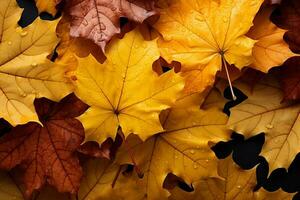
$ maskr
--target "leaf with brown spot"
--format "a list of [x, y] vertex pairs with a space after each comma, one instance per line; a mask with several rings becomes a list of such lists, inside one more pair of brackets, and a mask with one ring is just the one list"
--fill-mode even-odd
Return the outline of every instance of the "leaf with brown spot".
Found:
[[26, 189], [25, 194], [27, 197], [31, 196], [33, 191], [41, 188], [46, 182], [55, 187], [60, 192], [65, 192], [76, 193], [79, 187], [80, 180], [82, 175], [82, 170], [79, 164], [79, 161], [74, 151], [78, 148], [84, 139], [84, 131], [80, 122], [74, 118], [86, 110], [87, 106], [81, 102], [73, 94], [63, 99], [59, 104], [46, 99], [39, 99], [35, 101], [35, 105], [39, 118], [44, 127], [36, 123], [29, 123], [25, 125], [21, 125], [14, 128], [7, 134], [0, 139], [0, 169], [11, 169], [18, 165], [24, 170], [23, 181]]

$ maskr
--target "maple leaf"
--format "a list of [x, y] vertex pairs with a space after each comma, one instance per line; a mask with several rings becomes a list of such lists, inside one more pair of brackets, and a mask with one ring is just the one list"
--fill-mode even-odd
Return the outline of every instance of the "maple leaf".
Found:
[[186, 192], [176, 187], [171, 193], [172, 193], [170, 200], [184, 199], [187, 200], [201, 199], [210, 200], [230, 200], [234, 199], [245, 200], [260, 200], [275, 199], [279, 200], [290, 199], [292, 198], [293, 194], [287, 193], [280, 190], [271, 193], [264, 190], [265, 189], [260, 189], [257, 191], [253, 191], [256, 185], [256, 177], [255, 168], [248, 170], [242, 170], [239, 166], [234, 163], [230, 157], [225, 159], [218, 162], [218, 171], [221, 178], [215, 178], [201, 179], [193, 183], [194, 192]]
[[14, 126], [18, 124], [24, 124], [30, 121], [39, 121], [34, 109], [33, 102], [36, 97], [46, 97], [53, 100], [58, 101], [71, 92], [72, 88], [65, 76], [66, 68], [62, 66], [56, 65], [49, 61], [46, 57], [50, 53], [57, 43], [55, 28], [58, 21], [49, 22], [38, 19], [29, 26], [23, 29], [17, 25], [19, 19], [21, 14], [21, 10], [13, 0], [3, 0], [1, 4], [0, 12], [2, 13], [0, 19], [0, 75], [1, 79], [0, 86], [0, 104], [1, 102], [0, 116]]
[[189, 183], [193, 182], [196, 179], [205, 177], [218, 176], [216, 158], [208, 143], [213, 143], [222, 140], [226, 140], [230, 135], [229, 130], [225, 128], [227, 117], [222, 111], [215, 106], [219, 100], [209, 100], [210, 105], [204, 106], [208, 110], [202, 110], [198, 107], [202, 100], [202, 96], [198, 94], [198, 97], [194, 95], [187, 96], [181, 99], [170, 109], [161, 114], [161, 120], [165, 131], [155, 135], [143, 142], [135, 136], [129, 137], [125, 143], [124, 147], [119, 152], [116, 158], [118, 163], [127, 164], [132, 162], [128, 156], [128, 152], [132, 152], [136, 164], [144, 174], [142, 179], [137, 178], [136, 182], [142, 189], [143, 194], [149, 199], [166, 199], [170, 193], [163, 188], [163, 183], [168, 174], [172, 173]]
[[39, 124], [31, 122], [25, 125], [21, 125], [14, 128], [7, 134], [0, 138], [0, 168], [5, 169], [10, 169], [19, 164], [25, 171], [23, 179], [26, 189], [25, 196], [30, 196], [34, 190], [41, 188], [47, 182], [51, 185], [55, 186], [60, 192], [66, 192], [75, 193], [78, 189], [82, 171], [77, 156], [73, 153], [80, 145], [84, 138], [84, 131], [80, 122], [73, 118], [80, 114], [86, 109], [86, 105], [82, 103], [73, 95], [65, 97], [59, 104], [46, 99], [39, 99], [35, 101], [35, 105], [42, 123], [43, 127]]
[[83, 115], [79, 118], [85, 128], [87, 141], [92, 140], [96, 141], [101, 144], [107, 137], [115, 138], [118, 127], [121, 126], [122, 130], [126, 137], [133, 132], [143, 139], [163, 130], [159, 121], [159, 113], [163, 110], [171, 106], [179, 95], [184, 83], [180, 76], [171, 71], [159, 76], [152, 70], [152, 63], [159, 58], [159, 54], [155, 40], [151, 41], [145, 41], [138, 31], [134, 30], [126, 35], [122, 40], [117, 40], [108, 47], [107, 59], [102, 66], [91, 56], [78, 59], [79, 64], [76, 73], [77, 80], [75, 83], [77, 87], [75, 92], [78, 97], [91, 106]]
[[72, 20], [71, 24], [70, 35], [74, 37], [83, 37], [91, 40], [101, 47], [104, 53], [106, 44], [116, 34], [120, 33], [119, 22], [119, 17], [125, 17], [136, 22], [142, 23], [145, 19], [156, 14], [156, 12], [154, 9], [154, 1], [134, 0], [113, 0], [115, 1], [107, 0], [72, 0], [69, 10]]
[[282, 103], [283, 95], [279, 83], [272, 77], [267, 76], [259, 82], [253, 88], [241, 81], [237, 82], [235, 86], [248, 96], [248, 99], [231, 109], [231, 114], [227, 125], [233, 130], [239, 133], [243, 134], [247, 137], [255, 135], [264, 132], [266, 135], [266, 140], [261, 153], [269, 163], [270, 171], [282, 167], [288, 167], [291, 162], [299, 151], [299, 144], [300, 142], [299, 137], [300, 115], [299, 117], [300, 109], [300, 104], [285, 102], [287, 103]]
[[122, 172], [125, 170], [124, 166], [120, 166], [110, 161], [103, 159], [88, 160], [85, 164], [84, 167], [84, 176], [82, 180], [80, 188], [78, 192], [77, 198], [78, 200], [95, 199], [111, 200], [114, 199], [122, 199], [125, 197], [129, 200], [143, 199], [143, 194], [138, 192], [140, 189], [132, 177], [124, 176]]
[[277, 76], [279, 79], [283, 89], [284, 95], [284, 100], [296, 100], [300, 99], [300, 72], [299, 68], [300, 64], [300, 58], [298, 57], [293, 57], [285, 62], [280, 68], [275, 69], [278, 75]]
[[195, 0], [189, 1], [179, 0], [172, 3], [170, 7], [161, 10], [161, 15], [159, 21], [154, 26], [162, 35], [164, 40], [159, 40], [159, 45], [162, 57], [170, 63], [173, 60], [181, 62], [182, 66], [182, 71], [187, 74], [189, 81], [191, 75], [193, 80], [187, 83], [186, 87], [192, 88], [191, 91], [202, 91], [214, 82], [214, 77], [217, 71], [221, 69], [222, 62], [232, 64], [239, 68], [252, 64], [252, 48], [255, 41], [245, 36], [252, 24], [253, 19], [263, 1], [264, 0], [225, 0], [221, 1], [201, 0]]
[[275, 66], [280, 66], [286, 60], [290, 57], [297, 55], [293, 53], [283, 39], [283, 35], [285, 34], [286, 30], [276, 27], [269, 19], [273, 9], [272, 7], [264, 7], [256, 16], [254, 20], [254, 25], [247, 34], [251, 38], [257, 41], [253, 48], [253, 63], [251, 66], [256, 69], [267, 73], [269, 69]]
[[278, 26], [279, 27], [285, 29], [289, 30], [288, 31], [284, 36], [285, 42], [286, 40], [293, 52], [300, 53], [300, 40], [299, 35], [300, 27], [299, 29], [300, 17], [300, 2], [297, 0], [288, 0], [286, 1], [282, 1], [280, 5], [276, 7], [276, 8], [272, 14], [271, 17], [272, 22]]
[[60, 0], [46, 0], [48, 1], [42, 0], [34, 0], [36, 1], [36, 5], [38, 9], [38, 10], [40, 13], [43, 12], [47, 12], [53, 16], [55, 16], [57, 12], [56, 6], [62, 1]]

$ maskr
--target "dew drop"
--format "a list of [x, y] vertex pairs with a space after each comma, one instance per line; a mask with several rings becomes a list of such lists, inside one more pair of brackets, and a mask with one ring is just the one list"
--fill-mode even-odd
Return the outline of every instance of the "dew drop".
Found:
[[209, 162], [209, 160], [207, 159], [204, 161]]
[[20, 96], [25, 97], [28, 95], [21, 89], [19, 90]]
[[228, 18], [227, 17], [223, 17], [222, 21], [225, 23], [228, 22]]
[[164, 39], [168, 41], [173, 40], [173, 37], [169, 35], [165, 35], [164, 38]]
[[194, 163], [193, 168], [196, 169], [198, 168], [198, 164]]
[[239, 185], [236, 187], [239, 189], [241, 189], [241, 186]]
[[25, 37], [28, 33], [27, 31], [24, 31], [20, 32], [21, 37]]
[[12, 45], [12, 42], [10, 41], [6, 42], [9, 44], [7, 45]]
[[196, 20], [200, 22], [203, 22], [205, 19], [201, 16], [196, 16]]
[[267, 123], [266, 128], [271, 129], [274, 127], [272, 124], [268, 124]]
[[41, 96], [41, 94], [39, 93], [35, 93], [36, 98], [40, 98]]
[[85, 18], [82, 22], [83, 25], [86, 26], [88, 25], [88, 22]]
[[255, 6], [256, 4], [256, 0], [253, 0], [250, 2], [250, 6]]
[[145, 43], [143, 43], [142, 46], [142, 48], [145, 48], [143, 49], [147, 48], [147, 44]]
[[100, 29], [101, 31], [106, 30], [106, 25], [104, 23], [100, 23]]
[[194, 150], [190, 150], [190, 153], [193, 154], [196, 152]]
[[31, 64], [31, 66], [36, 67], [37, 66], [37, 62], [36, 64], [35, 62]]
[[178, 156], [176, 155], [173, 157], [176, 159], [178, 159]]

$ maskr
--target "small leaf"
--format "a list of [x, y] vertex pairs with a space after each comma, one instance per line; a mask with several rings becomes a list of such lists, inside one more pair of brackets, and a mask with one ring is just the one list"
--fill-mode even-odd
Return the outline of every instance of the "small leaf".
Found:
[[109, 0], [70, 0], [70, 6], [69, 11], [72, 18], [70, 33], [71, 37], [83, 37], [91, 40], [99, 46], [105, 53], [105, 47], [108, 41], [116, 34], [120, 33], [119, 21], [120, 17], [125, 17], [133, 21], [141, 23], [147, 18], [156, 14], [154, 10], [154, 0], [120, 0], [117, 2]]

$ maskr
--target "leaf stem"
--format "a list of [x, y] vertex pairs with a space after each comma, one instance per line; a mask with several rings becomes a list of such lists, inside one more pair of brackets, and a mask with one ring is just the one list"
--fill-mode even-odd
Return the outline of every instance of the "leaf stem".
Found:
[[222, 62], [225, 69], [228, 81], [229, 84], [232, 97], [233, 100], [236, 100], [237, 98], [234, 93], [230, 77], [227, 65], [227, 63], [223, 55], [222, 56]]

